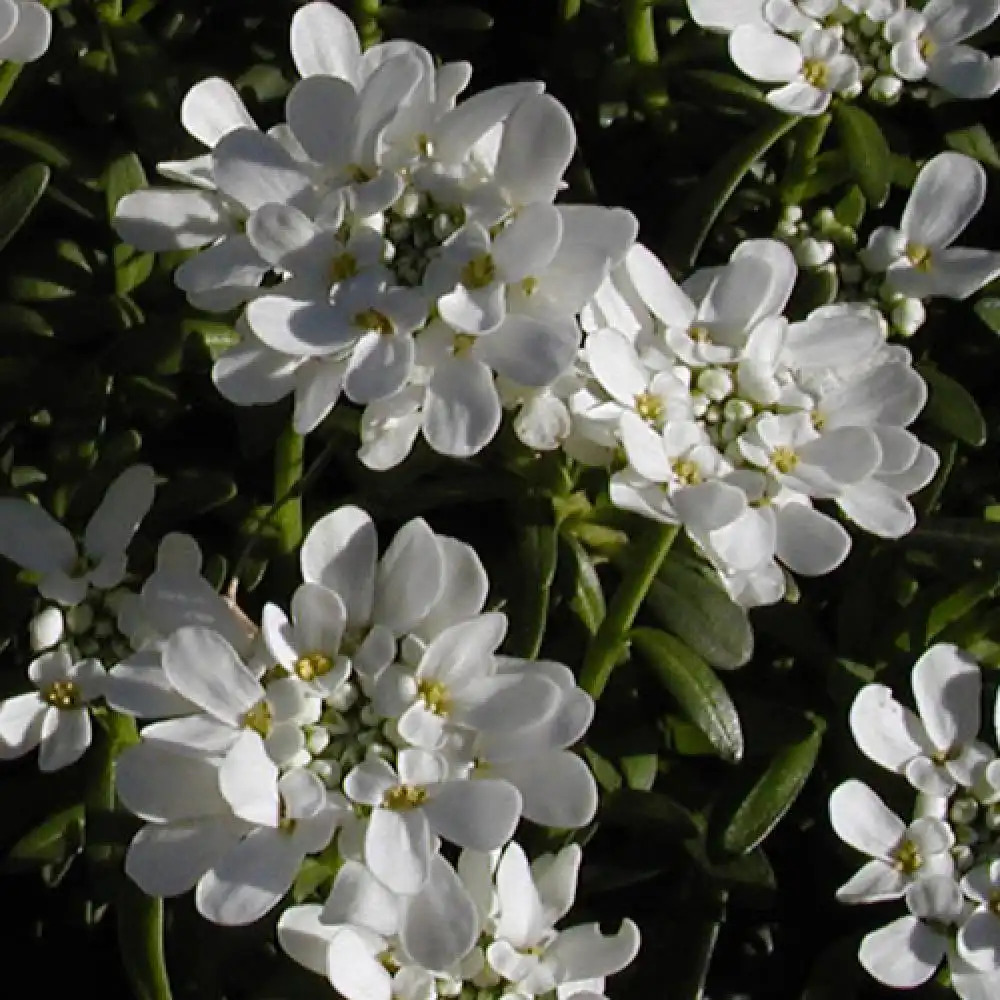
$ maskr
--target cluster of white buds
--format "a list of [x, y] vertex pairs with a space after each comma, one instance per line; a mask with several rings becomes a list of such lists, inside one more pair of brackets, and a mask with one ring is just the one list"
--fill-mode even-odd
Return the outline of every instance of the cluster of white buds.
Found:
[[912, 671], [912, 687], [917, 713], [902, 705], [886, 685], [870, 683], [859, 692], [850, 711], [850, 726], [859, 748], [871, 760], [908, 781], [916, 797], [911, 822], [897, 817], [869, 786], [852, 779], [835, 789], [829, 802], [833, 828], [844, 841], [871, 858], [837, 893], [842, 902], [856, 904], [902, 900], [909, 912], [863, 938], [859, 953], [860, 962], [877, 980], [896, 988], [912, 988], [928, 980], [946, 958], [953, 988], [963, 1000], [988, 1000], [1000, 990], [1000, 756], [981, 736], [981, 674], [974, 660], [952, 644], [937, 644], [920, 657]]
[[992, 24], [1000, 14], [998, 0], [933, 0], [926, 4], [907, 5], [906, 0], [687, 0], [691, 16], [700, 26], [729, 35], [729, 53], [736, 66], [751, 78], [767, 84], [783, 84], [766, 95], [769, 103], [788, 114], [818, 115], [826, 111], [835, 95], [850, 100], [864, 94], [885, 104], [897, 101], [909, 83], [916, 98], [939, 92], [953, 98], [978, 99], [992, 96], [1000, 87], [1000, 62], [963, 43], [970, 37]]

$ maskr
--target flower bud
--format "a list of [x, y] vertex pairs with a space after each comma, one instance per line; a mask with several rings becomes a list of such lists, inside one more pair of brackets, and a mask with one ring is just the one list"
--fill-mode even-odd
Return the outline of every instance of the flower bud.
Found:
[[829, 262], [834, 254], [835, 248], [832, 242], [828, 240], [819, 240], [810, 237], [799, 244], [794, 251], [795, 258], [800, 267], [807, 268], [817, 268]]
[[908, 337], [914, 335], [923, 325], [926, 320], [926, 311], [921, 300], [914, 298], [906, 298], [896, 304], [892, 310], [891, 319], [894, 329], [902, 335]]
[[88, 604], [80, 604], [68, 609], [66, 613], [66, 624], [70, 632], [75, 635], [79, 635], [90, 629], [94, 622], [94, 615], [93, 610]]
[[701, 372], [696, 381], [697, 388], [709, 399], [717, 402], [726, 399], [732, 392], [734, 388], [732, 378], [728, 372], [723, 369], [715, 368], [710, 368]]
[[723, 415], [726, 420], [736, 422], [745, 422], [751, 419], [754, 413], [754, 408], [751, 403], [741, 398], [735, 397], [727, 401], [723, 408]]
[[418, 214], [421, 206], [421, 198], [417, 191], [412, 188], [407, 188], [397, 200], [393, 207], [393, 212], [403, 218], [412, 218]]
[[974, 799], [964, 797], [962, 798], [957, 798], [951, 805], [949, 812], [950, 821], [954, 824], [971, 824], [976, 818], [978, 811], [978, 806]]
[[29, 626], [30, 644], [32, 651], [39, 652], [51, 648], [63, 640], [65, 625], [64, 618], [60, 609], [53, 606], [43, 610], [32, 619]]
[[899, 78], [892, 75], [883, 74], [876, 77], [869, 86], [869, 96], [876, 101], [887, 104], [893, 103], [898, 100], [903, 88], [903, 83]]

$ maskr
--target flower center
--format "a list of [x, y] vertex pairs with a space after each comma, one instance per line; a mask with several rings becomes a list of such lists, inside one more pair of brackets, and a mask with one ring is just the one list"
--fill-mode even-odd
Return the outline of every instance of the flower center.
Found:
[[52, 683], [43, 688], [41, 694], [43, 700], [51, 706], [61, 710], [79, 709], [83, 703], [83, 697], [76, 683], [70, 680], [60, 680]]
[[930, 270], [933, 260], [933, 255], [931, 249], [925, 245], [914, 243], [908, 243], [905, 253], [908, 259], [913, 266], [919, 271], [926, 272]]
[[496, 277], [496, 267], [492, 257], [489, 253], [484, 253], [469, 260], [463, 268], [461, 273], [460, 280], [465, 287], [471, 289], [483, 289], [493, 283]]
[[791, 474], [799, 463], [799, 458], [791, 447], [783, 445], [774, 449], [772, 456], [772, 461], [775, 468], [782, 474]]
[[918, 43], [918, 51], [925, 62], [931, 59], [938, 52], [938, 45], [933, 39], [923, 34]]
[[395, 328], [390, 318], [376, 308], [373, 307], [356, 313], [352, 320], [354, 325], [368, 332], [373, 332], [383, 336], [388, 336], [395, 333]]
[[453, 355], [456, 357], [464, 357], [469, 353], [476, 341], [476, 337], [469, 334], [456, 334], [453, 339]]
[[346, 172], [350, 180], [355, 183], [365, 183], [375, 178], [375, 172], [358, 164], [352, 164], [346, 168]]
[[265, 700], [261, 700], [244, 714], [241, 720], [242, 727], [258, 733], [262, 738], [266, 738], [270, 733], [272, 721], [271, 709]]
[[691, 339], [698, 343], [704, 344], [711, 342], [711, 331], [704, 325], [699, 324], [690, 328], [689, 335]]
[[691, 486], [700, 484], [702, 480], [701, 472], [696, 463], [689, 459], [679, 459], [672, 464], [673, 472], [677, 479], [681, 484]]
[[430, 711], [438, 716], [447, 716], [450, 712], [452, 705], [451, 697], [445, 684], [439, 681], [421, 680], [418, 684], [418, 693]]
[[311, 681], [330, 672], [334, 664], [333, 659], [322, 652], [310, 652], [299, 657], [294, 666], [295, 673], [304, 681]]
[[896, 869], [904, 874], [911, 875], [917, 872], [923, 865], [923, 859], [916, 845], [911, 840], [903, 840], [894, 850], [891, 855]]
[[85, 576], [95, 568], [96, 564], [92, 558], [85, 554], [79, 554], [68, 571], [68, 575], [73, 579], [79, 579]]
[[661, 398], [648, 391], [635, 396], [634, 403], [636, 412], [642, 419], [650, 423], [655, 423], [663, 419], [665, 406]]
[[350, 278], [355, 277], [359, 272], [358, 263], [356, 257], [349, 252], [345, 252], [335, 257], [334, 257], [330, 263], [328, 272], [331, 282], [338, 283]]
[[829, 70], [827, 65], [823, 60], [813, 59], [805, 59], [802, 70], [802, 74], [807, 83], [819, 89], [826, 89], [829, 78]]
[[423, 805], [427, 798], [427, 793], [425, 789], [417, 786], [400, 785], [387, 790], [384, 794], [382, 804], [384, 808], [396, 811], [404, 811], [413, 809]]
[[537, 278], [533, 276], [528, 276], [521, 281], [521, 288], [524, 294], [529, 297], [535, 293], [539, 286], [539, 282]]

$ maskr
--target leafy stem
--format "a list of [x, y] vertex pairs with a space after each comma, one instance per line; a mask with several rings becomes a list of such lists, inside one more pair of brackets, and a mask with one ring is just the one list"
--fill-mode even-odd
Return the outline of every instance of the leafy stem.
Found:
[[622, 653], [627, 635], [660, 568], [677, 538], [680, 528], [676, 525], [651, 524], [637, 540], [633, 548], [635, 556], [614, 594], [607, 613], [587, 650], [579, 684], [596, 699], [600, 697]]

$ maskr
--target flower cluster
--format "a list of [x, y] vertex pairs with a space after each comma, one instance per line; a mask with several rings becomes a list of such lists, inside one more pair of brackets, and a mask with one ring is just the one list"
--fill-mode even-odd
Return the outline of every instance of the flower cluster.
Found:
[[927, 318], [925, 303], [937, 297], [963, 301], [1000, 275], [1000, 253], [953, 244], [980, 211], [986, 198], [987, 178], [984, 168], [970, 157], [954, 152], [942, 152], [928, 161], [919, 172], [897, 228], [879, 225], [870, 235], [866, 245], [859, 250], [859, 233], [840, 220], [831, 208], [821, 209], [812, 221], [804, 221], [801, 209], [794, 205], [786, 209], [778, 230], [779, 237], [791, 247], [801, 267], [825, 272], [836, 284], [841, 301], [866, 301], [883, 314], [889, 331], [908, 338], [919, 330]]
[[498, 383], [527, 390], [548, 387], [571, 366], [581, 337], [575, 316], [635, 237], [636, 223], [630, 213], [601, 207], [552, 205], [576, 146], [573, 124], [565, 108], [532, 82], [499, 87], [457, 103], [472, 74], [466, 62], [436, 66], [428, 51], [405, 40], [377, 45], [362, 54], [352, 21], [328, 3], [309, 3], [296, 12], [291, 29], [291, 54], [301, 77], [285, 102], [286, 122], [265, 133], [258, 130], [233, 88], [220, 79], [205, 80], [190, 91], [182, 104], [182, 123], [209, 151], [185, 162], [162, 163], [159, 171], [185, 187], [135, 192], [118, 205], [116, 226], [124, 241], [146, 250], [205, 248], [179, 267], [175, 280], [197, 307], [224, 312], [246, 303], [239, 325], [243, 341], [217, 361], [213, 377], [224, 397], [240, 405], [268, 403], [294, 393], [296, 431], [311, 432], [343, 396], [363, 407], [361, 460], [373, 468], [386, 469], [404, 460], [419, 434], [438, 452], [461, 458], [477, 453], [495, 436], [503, 414]]
[[462, 851], [455, 871], [440, 863], [450, 891], [468, 908], [467, 924], [441, 925], [442, 910], [406, 903], [372, 878], [367, 869], [349, 860], [338, 872], [327, 904], [293, 907], [284, 912], [278, 926], [278, 940], [290, 957], [328, 979], [346, 1000], [383, 1000], [472, 994], [485, 1000], [524, 1000], [553, 994], [563, 1000], [603, 1000], [604, 978], [624, 968], [637, 954], [640, 933], [634, 923], [626, 918], [617, 934], [605, 938], [596, 923], [559, 931], [554, 926], [573, 904], [582, 852], [575, 844], [529, 863], [523, 849], [513, 841], [501, 852]]
[[[56, 770], [77, 761], [91, 743], [91, 713], [121, 712], [143, 721], [139, 742], [121, 751], [114, 768], [121, 803], [145, 822], [126, 851], [125, 870], [149, 895], [172, 896], [194, 889], [197, 909], [210, 921], [246, 925], [273, 909], [290, 890], [308, 856], [321, 856], [338, 872], [326, 904], [288, 910], [281, 920], [281, 939], [292, 956], [325, 971], [347, 997], [373, 996], [359, 984], [381, 975], [386, 996], [459, 992], [464, 976], [498, 995], [591, 996], [636, 954], [639, 933], [631, 921], [609, 940], [593, 925], [560, 934], [552, 926], [572, 905], [581, 850], [575, 846], [529, 865], [512, 838], [521, 818], [561, 830], [590, 823], [597, 808], [597, 785], [585, 762], [570, 750], [589, 727], [595, 706], [564, 664], [500, 656], [507, 618], [484, 609], [490, 582], [474, 549], [416, 519], [403, 526], [380, 556], [375, 524], [359, 507], [341, 507], [317, 521], [301, 544], [301, 580], [288, 609], [266, 604], [259, 628], [202, 577], [199, 545], [187, 535], [168, 535], [159, 546], [155, 569], [136, 591], [125, 589], [126, 547], [153, 499], [153, 472], [135, 465], [116, 478], [85, 529], [81, 556], [71, 534], [39, 506], [17, 499], [0, 500], [1, 552], [35, 574], [44, 605], [31, 624], [32, 646], [43, 651], [27, 671], [37, 690], [0, 701], [0, 758], [13, 758], [40, 746], [40, 770]], [[444, 842], [464, 850], [458, 874], [441, 849]], [[118, 597], [108, 617], [108, 588]]]
[[887, 686], [870, 683], [859, 692], [850, 711], [850, 725], [859, 748], [871, 760], [908, 781], [915, 795], [914, 819], [908, 823], [894, 814], [869, 786], [851, 779], [834, 790], [829, 803], [833, 828], [843, 840], [872, 859], [837, 892], [844, 903], [875, 903], [903, 899], [909, 913], [864, 937], [859, 953], [860, 961], [873, 976], [890, 987], [912, 988], [928, 980], [947, 956], [953, 987], [964, 1000], [995, 997], [1000, 986], [1000, 758], [992, 747], [980, 739], [982, 686], [979, 666], [953, 644], [937, 644], [920, 657], [912, 670], [912, 687], [917, 713], [901, 705]]
[[768, 103], [789, 114], [818, 115], [825, 111], [835, 95], [851, 100], [866, 92], [874, 99], [889, 102], [899, 99], [906, 83], [934, 86], [949, 97], [971, 99], [990, 97], [1000, 88], [1000, 62], [963, 43], [970, 37], [994, 22], [1000, 13], [997, 0], [932, 0], [929, 4], [911, 5], [904, 0], [687, 0], [691, 16], [701, 26], [728, 34], [730, 55], [739, 70], [765, 84], [783, 84], [767, 94]]
[[587, 328], [581, 386], [569, 396], [573, 430], [565, 445], [573, 456], [595, 462], [622, 448], [627, 463], [610, 480], [613, 503], [662, 522], [681, 523], [718, 570], [735, 598], [749, 606], [780, 600], [786, 586], [782, 566], [805, 575], [826, 574], [842, 562], [850, 548], [850, 535], [836, 520], [815, 507], [815, 501], [832, 501], [857, 525], [882, 537], [897, 538], [912, 529], [915, 516], [907, 497], [928, 482], [937, 469], [937, 455], [906, 429], [925, 404], [927, 389], [905, 349], [885, 343], [877, 312], [863, 304], [847, 303], [818, 309], [799, 323], [783, 316], [798, 274], [792, 252], [780, 241], [760, 240], [742, 243], [726, 266], [698, 271], [680, 288], [650, 252], [637, 244], [600, 290], [584, 317]]

